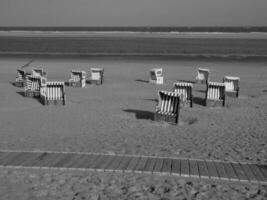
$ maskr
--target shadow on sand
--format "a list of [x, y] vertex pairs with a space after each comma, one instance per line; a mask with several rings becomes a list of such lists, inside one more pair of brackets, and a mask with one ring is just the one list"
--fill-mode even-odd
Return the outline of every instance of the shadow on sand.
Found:
[[129, 113], [134, 113], [136, 115], [136, 119], [142, 119], [153, 120], [154, 118], [154, 113], [153, 113], [149, 111], [138, 110], [132, 109], [124, 109], [126, 110], [122, 110]]
[[205, 99], [203, 98], [197, 97], [193, 97], [193, 103], [196, 104], [203, 106], [205, 106]]
[[185, 82], [195, 84], [196, 82], [197, 81], [185, 80], [178, 80], [178, 82]]
[[22, 96], [23, 97], [25, 97], [25, 92], [23, 91], [17, 91], [16, 93]]
[[157, 103], [158, 101], [158, 99], [143, 99], [147, 101], [152, 101]]
[[149, 81], [141, 79], [136, 79], [135, 81], [139, 82], [148, 83], [149, 83]]

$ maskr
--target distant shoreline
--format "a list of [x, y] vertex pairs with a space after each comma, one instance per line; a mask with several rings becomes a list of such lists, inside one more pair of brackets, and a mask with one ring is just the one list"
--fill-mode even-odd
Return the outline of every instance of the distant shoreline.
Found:
[[130, 59], [156, 59], [163, 60], [167, 59], [180, 60], [215, 60], [228, 61], [226, 60], [233, 61], [267, 61], [267, 55], [231, 55], [209, 54], [153, 54], [131, 53], [50, 53], [30, 52], [0, 52], [0, 58], [7, 57], [25, 57], [25, 56], [45, 58], [89, 58], [87, 57], [93, 58], [97, 58]]

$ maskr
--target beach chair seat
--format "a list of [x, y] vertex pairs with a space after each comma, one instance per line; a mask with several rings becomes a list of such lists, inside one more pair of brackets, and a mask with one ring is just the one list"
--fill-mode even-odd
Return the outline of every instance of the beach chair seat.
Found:
[[41, 78], [40, 76], [28, 75], [26, 77], [24, 88], [25, 92], [25, 96], [28, 97], [39, 97], [40, 95]]
[[209, 73], [210, 73], [209, 69], [203, 68], [198, 68], [197, 72], [196, 81], [201, 83], [202, 84], [206, 84], [209, 80]]
[[153, 68], [155, 69], [151, 69], [150, 72], [150, 78], [149, 82], [155, 84], [163, 84], [164, 82], [163, 73], [163, 69], [161, 68]]
[[31, 74], [21, 69], [17, 69], [17, 74], [14, 85], [18, 87], [24, 87], [27, 74], [28, 75], [29, 75]]
[[208, 82], [207, 86], [205, 102], [206, 104], [206, 106], [210, 107], [221, 106], [225, 106], [225, 85], [224, 83], [214, 82]]
[[98, 85], [103, 84], [104, 78], [104, 69], [102, 68], [92, 68], [90, 69], [91, 71], [91, 77], [90, 82], [91, 84], [95, 84]]
[[159, 91], [158, 94], [158, 104], [156, 107], [154, 118], [155, 121], [165, 121], [171, 124], [177, 124], [179, 119], [180, 99], [180, 94], [174, 92], [166, 91]]
[[65, 85], [63, 81], [51, 81], [47, 82], [46, 79], [42, 79], [41, 82], [41, 90], [40, 92], [41, 96], [41, 100], [44, 105], [64, 105], [66, 104]]
[[238, 98], [239, 94], [239, 85], [240, 77], [226, 76], [223, 79], [223, 81], [225, 85], [225, 92], [227, 96], [236, 97]]
[[188, 82], [175, 82], [173, 85], [173, 92], [180, 94], [181, 105], [186, 107], [188, 106], [192, 107], [193, 105], [193, 96], [192, 94], [193, 84]]
[[42, 68], [33, 68], [32, 70], [32, 74], [33, 76], [37, 76], [46, 77], [47, 76], [47, 72]]
[[72, 70], [70, 75], [71, 75], [70, 79], [69, 80], [69, 86], [76, 87], [85, 87], [86, 85], [86, 72], [81, 70]]

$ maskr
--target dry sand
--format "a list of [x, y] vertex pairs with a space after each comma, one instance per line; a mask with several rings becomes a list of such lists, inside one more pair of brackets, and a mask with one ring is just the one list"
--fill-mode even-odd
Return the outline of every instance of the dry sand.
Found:
[[[11, 83], [15, 80], [16, 69], [28, 62], [31, 58], [2, 58], [0, 60], [0, 149], [23, 150], [77, 151], [88, 152], [119, 153], [166, 156], [252, 162], [267, 164], [267, 61], [203, 61], [195, 60], [191, 61], [144, 59], [91, 58], [86, 59], [68, 58], [61, 59], [35, 58], [31, 66], [41, 66], [48, 70], [48, 80], [68, 80], [70, 69], [84, 69], [89, 73], [90, 67], [101, 67], [105, 69], [104, 84], [99, 86], [89, 85], [85, 88], [74, 88], [66, 87], [67, 105], [61, 107], [51, 106], [45, 107], [35, 99], [22, 97], [23, 89], [14, 87]], [[195, 85], [194, 92], [196, 102], [193, 108], [183, 108], [180, 113], [180, 122], [178, 126], [155, 122], [153, 118], [157, 97], [157, 89], [171, 90], [173, 82], [177, 80], [194, 80], [197, 67], [206, 67], [211, 69], [211, 81], [221, 81], [223, 76], [240, 76], [240, 99], [227, 98], [225, 108], [207, 108], [202, 105], [205, 87], [201, 85]], [[87, 174], [84, 176], [95, 176], [104, 179], [102, 186], [110, 190], [114, 190], [110, 187], [112, 181], [123, 181], [115, 188], [119, 188], [130, 179], [134, 179], [136, 188], [140, 181], [145, 185], [155, 183], [165, 185], [164, 180], [159, 177], [148, 177], [125, 175], [103, 175]], [[161, 86], [148, 84], [149, 68], [162, 67], [164, 71], [165, 84]], [[26, 183], [33, 172], [11, 171], [3, 175], [10, 183], [17, 172], [28, 178], [19, 180], [14, 186], [24, 184], [27, 192], [32, 183]], [[167, 178], [172, 182], [172, 187], [187, 187], [186, 182], [175, 184], [184, 180]], [[138, 199], [160, 199], [161, 196], [151, 197], [141, 189], [136, 190], [144, 195]], [[78, 182], [85, 181], [83, 174], [76, 179], [68, 173], [63, 176], [70, 176], [69, 181]], [[246, 192], [235, 191], [227, 186], [226, 193], [232, 190], [242, 196], [234, 199], [245, 199]], [[224, 192], [223, 186], [215, 185], [215, 189], [211, 187], [206, 191]], [[210, 187], [209, 185], [195, 182], [196, 191], [200, 191], [202, 187]], [[100, 199], [132, 199], [122, 195], [114, 197], [104, 197]], [[9, 193], [4, 183], [1, 178], [1, 193]], [[198, 199], [220, 199], [221, 197], [212, 195], [211, 197], [201, 197]], [[259, 199], [265, 195], [261, 192], [254, 198]], [[96, 187], [94, 183], [93, 186], [86, 186], [86, 191]], [[193, 198], [186, 196], [182, 196], [177, 199], [188, 199]], [[225, 199], [229, 199], [227, 195], [221, 195]], [[42, 179], [38, 184], [45, 184]], [[254, 186], [250, 186], [248, 191], [252, 190]], [[170, 196], [166, 199], [175, 199]], [[39, 179], [44, 176], [39, 174]], [[24, 192], [22, 188], [19, 194]], [[266, 199], [266, 187], [264, 190]], [[49, 173], [50, 177], [55, 176]], [[113, 180], [114, 176], [118, 178]], [[13, 199], [17, 199], [11, 195]], [[28, 199], [36, 199], [32, 197]]]

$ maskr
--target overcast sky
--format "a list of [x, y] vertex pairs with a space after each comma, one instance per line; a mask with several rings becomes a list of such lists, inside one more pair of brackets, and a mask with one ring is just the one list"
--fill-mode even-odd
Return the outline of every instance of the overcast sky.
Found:
[[212, 26], [216, 25], [221, 26], [267, 26], [267, 0], [0, 0], [0, 26]]

